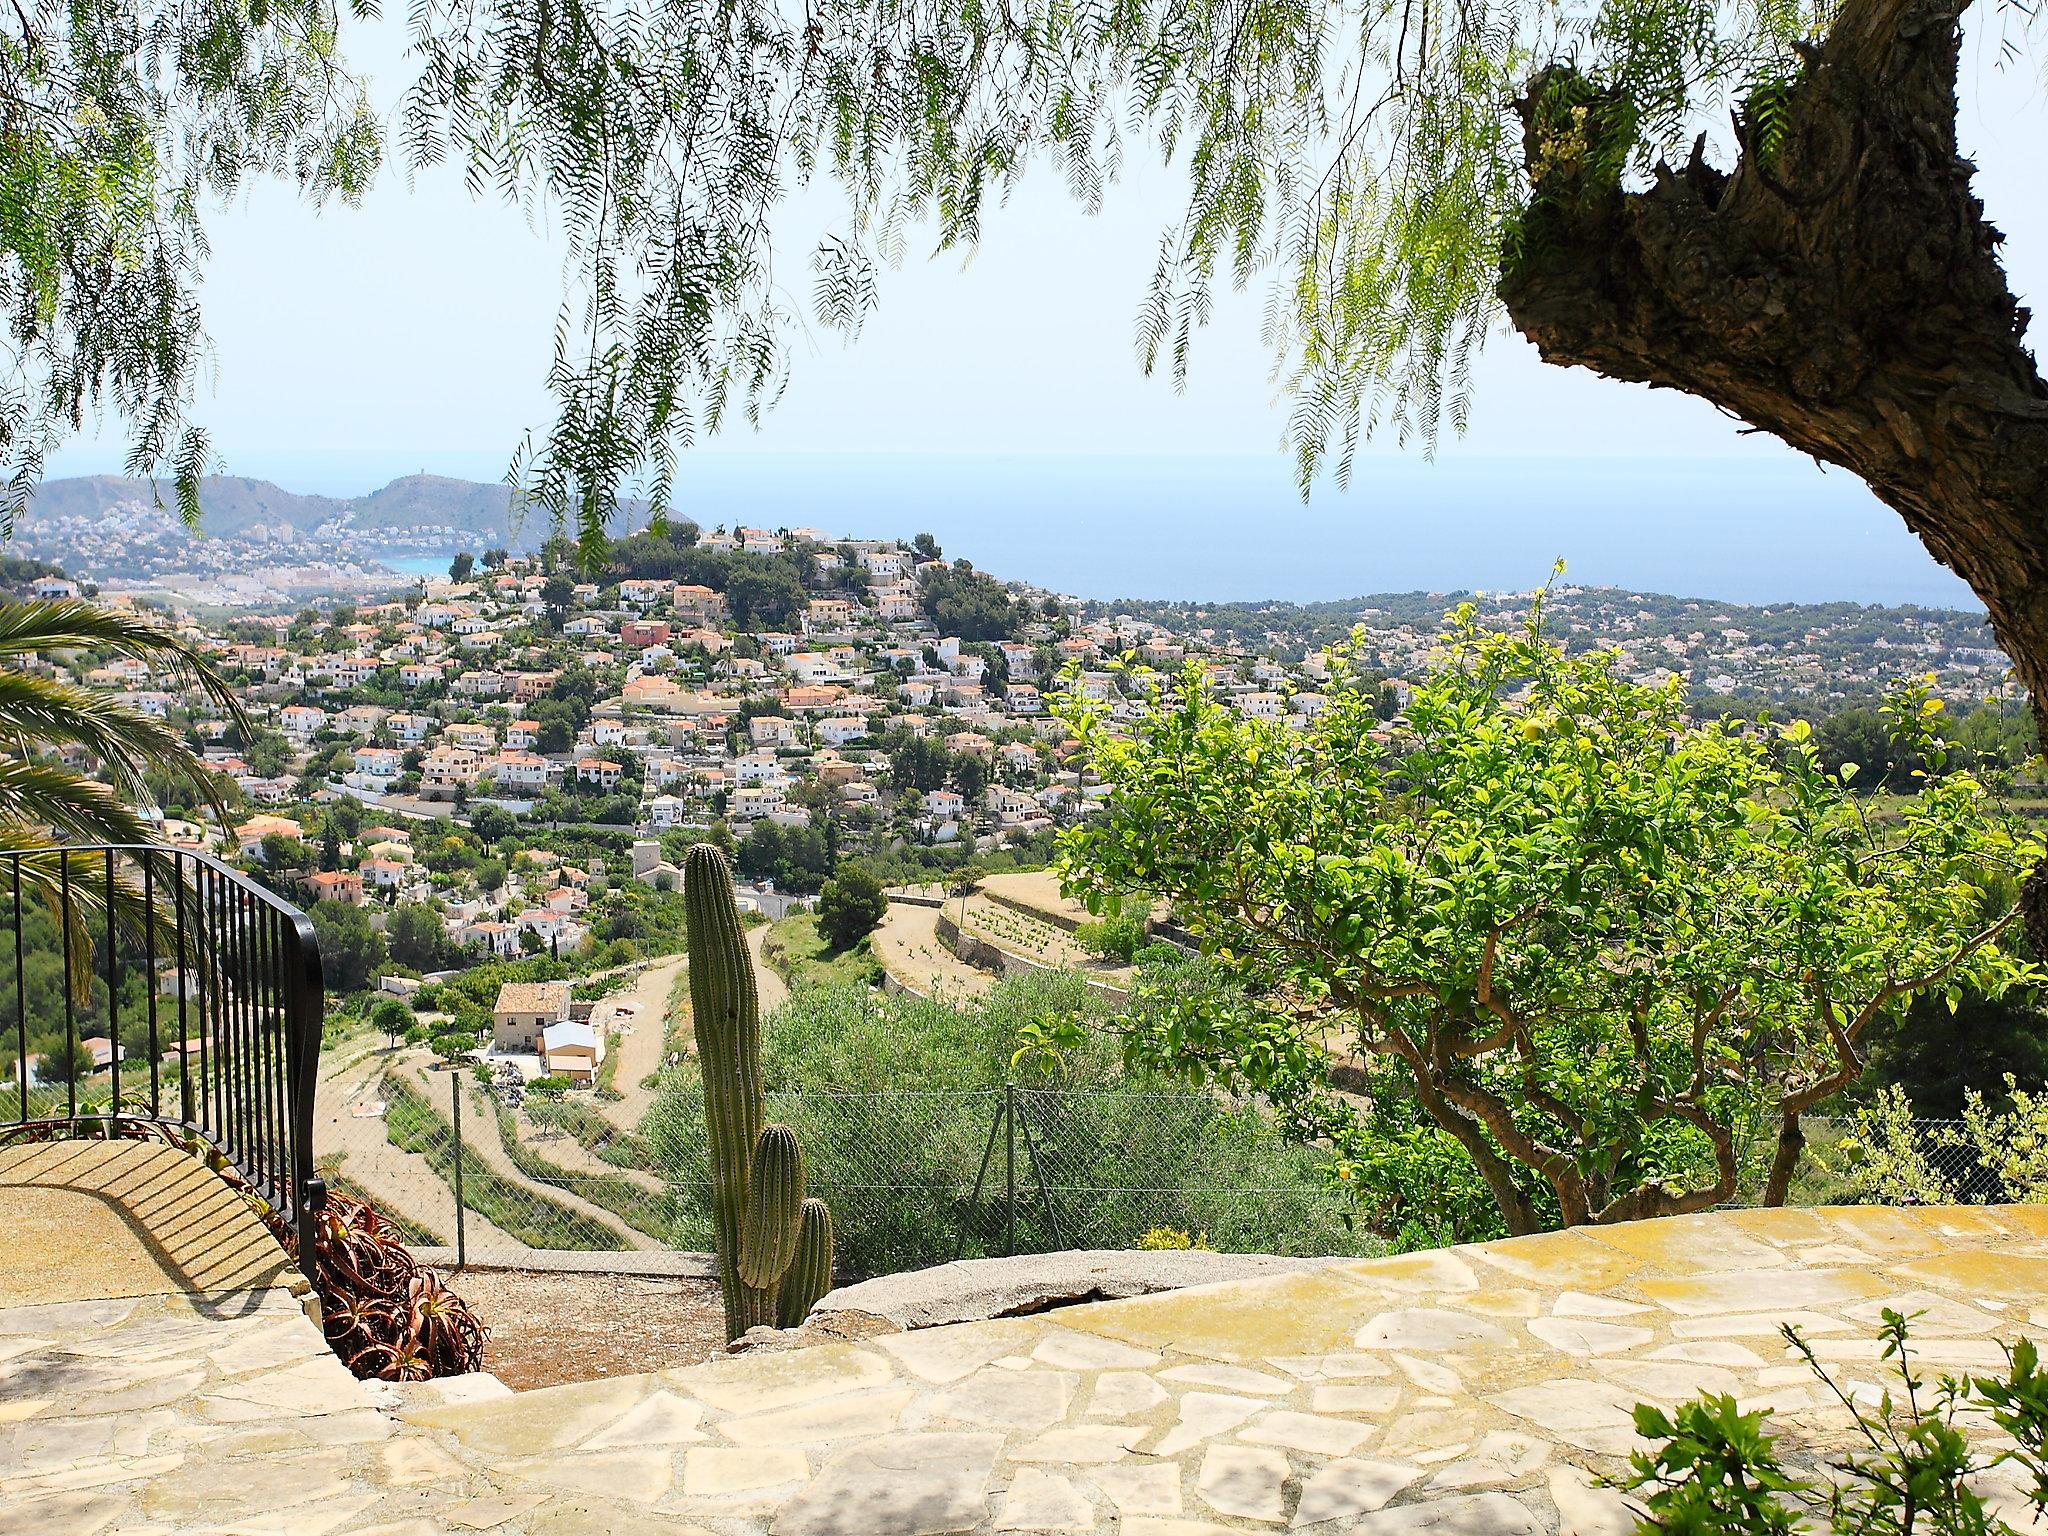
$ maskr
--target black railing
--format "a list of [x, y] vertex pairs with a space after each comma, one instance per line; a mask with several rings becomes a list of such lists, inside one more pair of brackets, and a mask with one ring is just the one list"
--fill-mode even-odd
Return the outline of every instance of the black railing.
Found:
[[301, 1258], [312, 1253], [312, 1220], [325, 1197], [312, 1160], [314, 1092], [323, 1016], [321, 959], [313, 925], [302, 911], [206, 854], [170, 847], [71, 845], [49, 850], [0, 850], [0, 917], [11, 917], [11, 933], [0, 937], [0, 979], [11, 964], [13, 1013], [6, 1032], [16, 1064], [3, 1093], [13, 1096], [13, 1115], [0, 1117], [0, 1142], [36, 1135], [164, 1135], [231, 1168], [296, 1240]]

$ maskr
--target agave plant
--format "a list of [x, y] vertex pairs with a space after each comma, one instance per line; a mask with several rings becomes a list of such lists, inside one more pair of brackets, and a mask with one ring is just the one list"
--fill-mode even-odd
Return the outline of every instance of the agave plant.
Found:
[[324, 1331], [330, 1345], [355, 1376], [397, 1381], [418, 1381], [479, 1370], [488, 1332], [464, 1301], [435, 1272], [421, 1267], [375, 1210], [363, 1201], [331, 1193], [315, 1224], [315, 1253], [311, 1272], [322, 1302]]

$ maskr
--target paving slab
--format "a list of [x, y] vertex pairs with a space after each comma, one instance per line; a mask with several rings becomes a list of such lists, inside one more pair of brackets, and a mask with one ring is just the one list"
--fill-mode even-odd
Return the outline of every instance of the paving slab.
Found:
[[177, 1293], [216, 1294], [252, 1292], [298, 1281], [295, 1269], [244, 1198], [196, 1157], [162, 1142], [124, 1139], [59, 1141], [0, 1148], [0, 1261], [0, 1308]]
[[354, 1381], [331, 1359], [289, 1290], [66, 1298], [0, 1309], [0, 1535], [160, 1528], [322, 1536], [410, 1536], [487, 1531], [507, 1536], [906, 1536], [1039, 1531], [1075, 1536], [1208, 1536], [1247, 1531], [1409, 1536], [1622, 1536], [1634, 1526], [1626, 1501], [1601, 1483], [1635, 1447], [1633, 1406], [1722, 1391], [1775, 1412], [1792, 1456], [1822, 1457], [1843, 1445], [1847, 1421], [1774, 1331], [1792, 1320], [1844, 1383], [1873, 1391], [1883, 1370], [1872, 1337], [1884, 1306], [1921, 1312], [1920, 1355], [1929, 1370], [1995, 1367], [2002, 1345], [2048, 1321], [2048, 1221], [2004, 1210], [1745, 1212], [1617, 1233], [1571, 1233], [1256, 1277], [1165, 1293], [517, 1394], [447, 1385], [400, 1392]]

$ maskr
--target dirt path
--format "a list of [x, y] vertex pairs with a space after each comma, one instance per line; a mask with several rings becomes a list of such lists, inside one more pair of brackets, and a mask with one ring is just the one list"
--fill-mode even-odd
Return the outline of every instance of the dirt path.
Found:
[[608, 1010], [615, 1016], [620, 1003], [633, 1008], [633, 1018], [625, 1024], [616, 1044], [618, 1059], [611, 1083], [622, 1097], [612, 1102], [598, 1102], [599, 1111], [620, 1130], [636, 1131], [654, 1099], [655, 1094], [642, 1083], [662, 1065], [668, 1028], [671, 994], [686, 962], [678, 955], [644, 969], [628, 989], [598, 1003], [599, 1011]]
[[[616, 1233], [631, 1249], [643, 1251], [666, 1246], [629, 1225], [611, 1211], [557, 1185], [531, 1180], [517, 1168], [501, 1143], [494, 1119], [472, 1091], [464, 1096], [464, 1156], [481, 1163], [517, 1187], [586, 1216]], [[444, 1105], [448, 1091], [446, 1073], [425, 1073], [416, 1062], [400, 1064], [431, 1104]]]
[[885, 970], [899, 983], [918, 993], [944, 992], [956, 995], [978, 996], [993, 988], [996, 977], [961, 960], [941, 942], [937, 930], [940, 912], [932, 908], [891, 903], [881, 926], [874, 931], [870, 941]]
[[536, 1126], [523, 1114], [515, 1113], [515, 1127], [521, 1144], [570, 1174], [623, 1179], [653, 1193], [662, 1193], [666, 1186], [659, 1177], [641, 1170], [608, 1163], [584, 1146], [565, 1130], [547, 1129]]
[[755, 970], [759, 1011], [764, 1020], [788, 999], [789, 989], [779, 972], [764, 959], [763, 948], [770, 925], [762, 924], [748, 931], [745, 942]]

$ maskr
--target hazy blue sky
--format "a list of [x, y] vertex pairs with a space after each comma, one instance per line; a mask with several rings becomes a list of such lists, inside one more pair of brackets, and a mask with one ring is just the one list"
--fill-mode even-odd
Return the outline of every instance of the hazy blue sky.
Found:
[[[542, 381], [560, 288], [559, 252], [500, 201], [470, 201], [452, 174], [433, 174], [413, 188], [392, 168], [362, 209], [316, 212], [271, 186], [212, 218], [215, 259], [205, 296], [217, 367], [199, 408], [232, 472], [268, 476], [300, 489], [351, 495], [412, 468], [496, 479], [521, 432], [550, 418]], [[988, 224], [983, 248], [971, 261], [914, 259], [885, 278], [881, 310], [853, 347], [824, 334], [799, 342], [793, 383], [761, 431], [728, 431], [711, 453], [1255, 455], [1272, 494], [1285, 497], [1292, 470], [1278, 449], [1285, 417], [1257, 331], [1263, 288], [1224, 303], [1198, 346], [1186, 394], [1138, 372], [1130, 336], [1160, 229], [1174, 217], [1179, 181], [1154, 166], [1139, 165], [1094, 219], [1075, 208], [1055, 171], [1036, 174]], [[1482, 365], [1472, 430], [1443, 456], [1628, 459], [1754, 457], [1783, 469], [1783, 486], [1819, 485], [1818, 471], [1693, 400], [1546, 366], [1503, 328]], [[2038, 152], [2047, 125], [2036, 68], [2000, 69], [1975, 37], [1965, 60], [1964, 140], [1983, 168], [1979, 184], [2021, 294], [2048, 296], [2048, 159]], [[835, 206], [814, 194], [787, 218], [781, 266], [800, 310], [808, 287], [807, 253]], [[392, 100], [403, 73], [396, 22], [359, 34], [355, 55], [372, 63], [380, 100]], [[112, 442], [67, 450], [54, 473], [113, 470], [120, 459]]]

